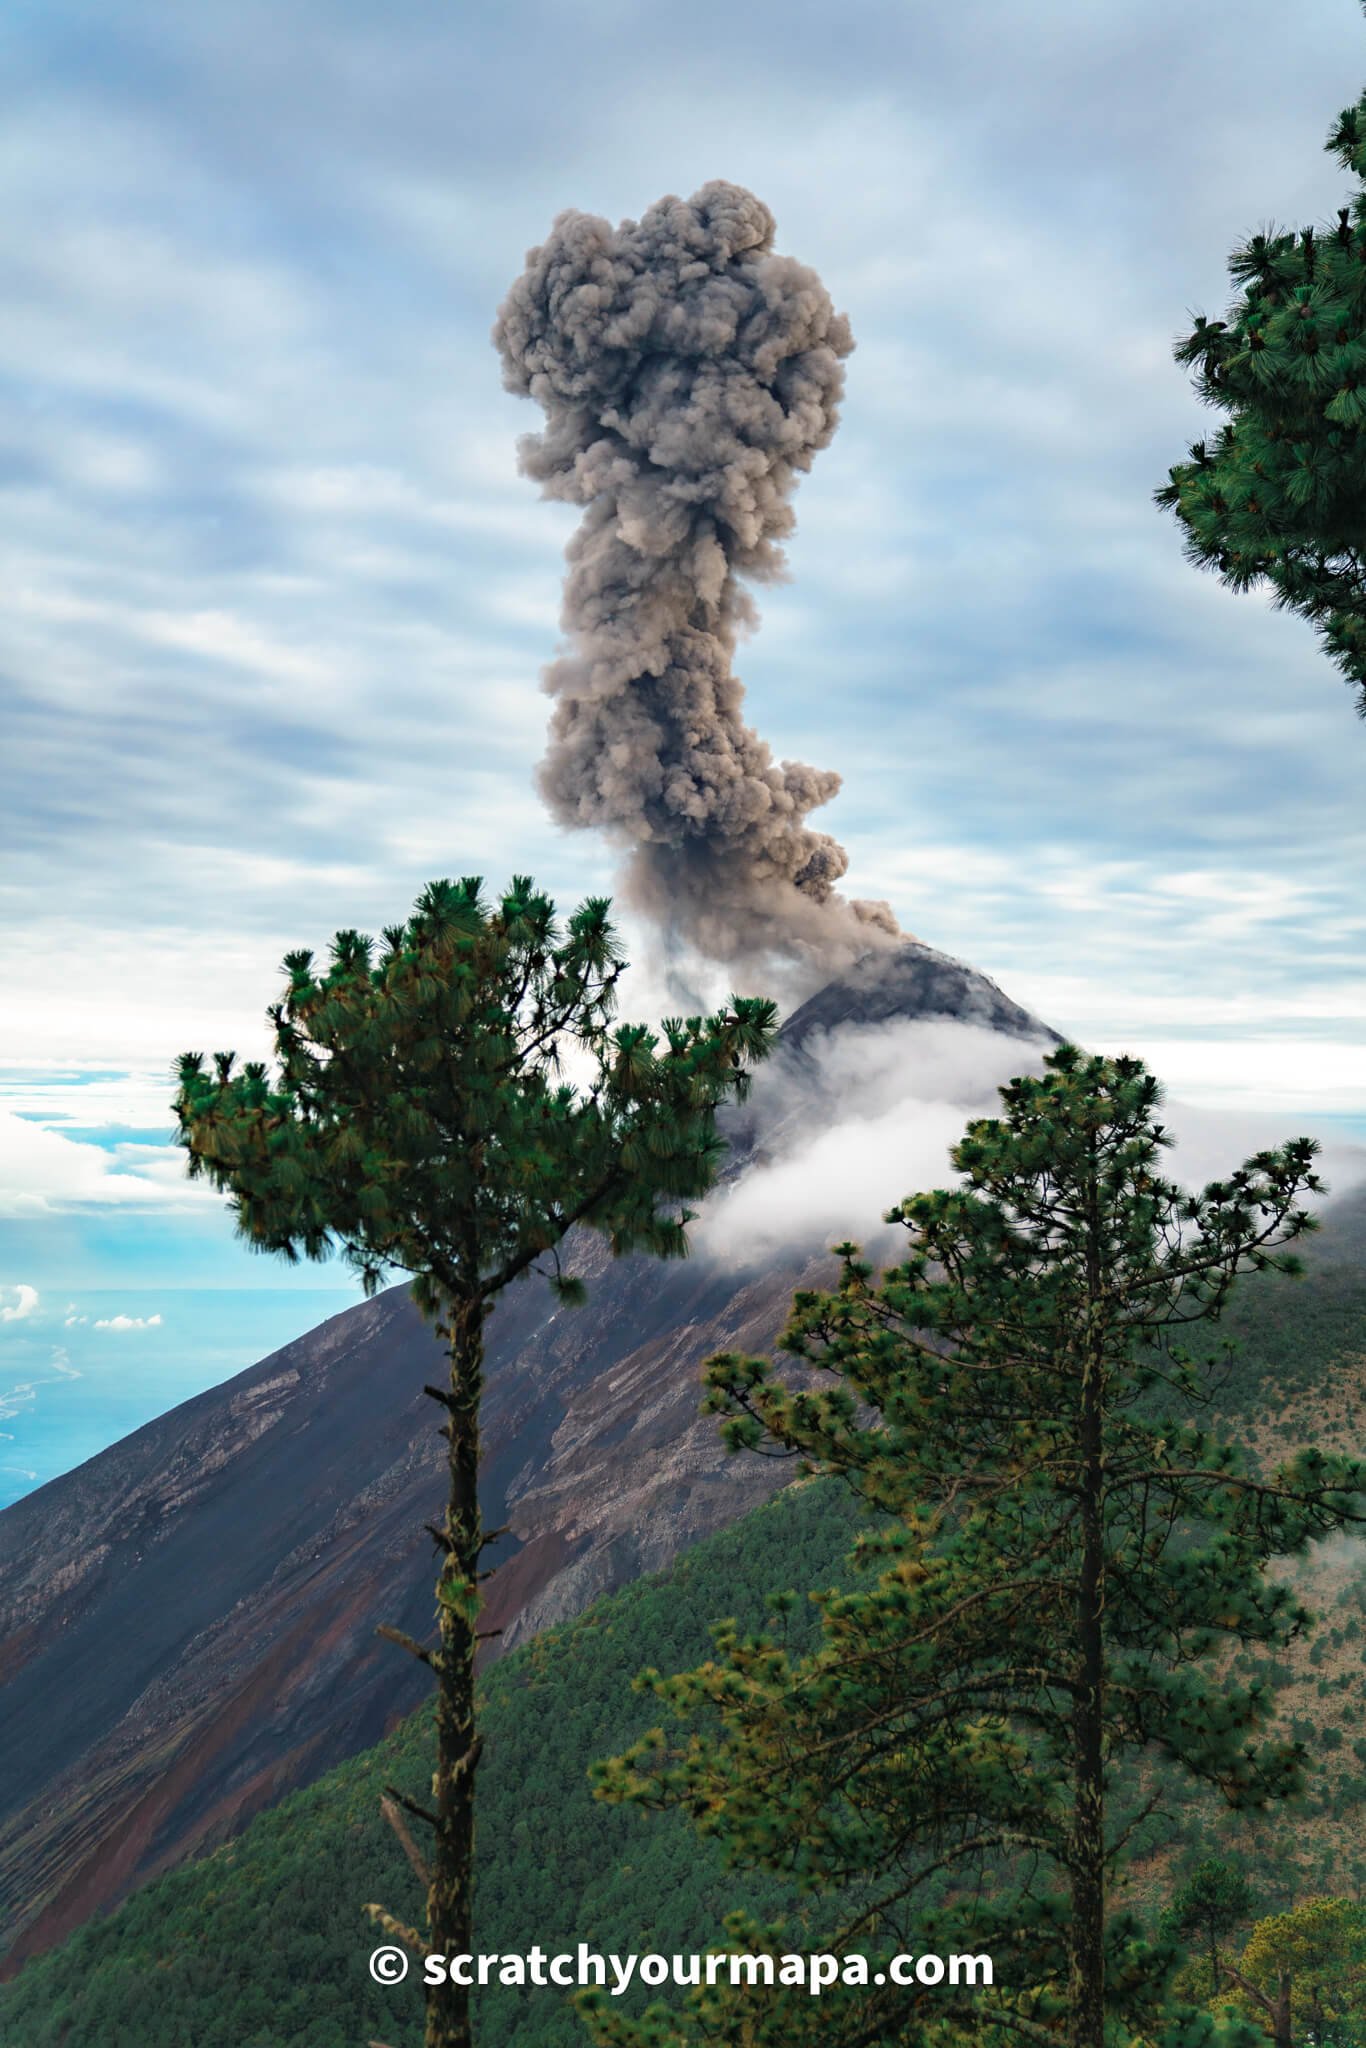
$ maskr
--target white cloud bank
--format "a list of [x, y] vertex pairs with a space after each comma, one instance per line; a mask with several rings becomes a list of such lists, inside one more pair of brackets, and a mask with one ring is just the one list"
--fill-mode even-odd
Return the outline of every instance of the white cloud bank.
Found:
[[693, 1232], [698, 1250], [729, 1265], [745, 1265], [794, 1246], [852, 1237], [866, 1245], [888, 1247], [895, 1241], [879, 1220], [892, 1204], [918, 1188], [944, 1184], [949, 1176], [947, 1153], [971, 1116], [993, 1113], [999, 1086], [1016, 1074], [1040, 1070], [1044, 1048], [976, 1026], [939, 1019], [850, 1027], [807, 1042], [811, 1065], [780, 1055], [756, 1077], [753, 1099], [763, 1137], [759, 1163], [708, 1203]]
[[97, 1330], [104, 1330], [117, 1332], [140, 1331], [161, 1327], [162, 1318], [159, 1313], [146, 1318], [129, 1316], [121, 1313], [111, 1318], [96, 1320], [93, 1327]]
[[0, 1220], [35, 1218], [66, 1212], [119, 1207], [165, 1210], [203, 1202], [211, 1192], [186, 1180], [183, 1155], [171, 1148], [127, 1142], [107, 1148], [64, 1135], [60, 1131], [0, 1106]]
[[[809, 1064], [780, 1055], [756, 1077], [753, 1101], [762, 1136], [757, 1163], [708, 1201], [692, 1233], [698, 1252], [732, 1268], [753, 1265], [779, 1252], [852, 1238], [880, 1258], [893, 1257], [902, 1233], [881, 1223], [884, 1213], [908, 1193], [953, 1183], [948, 1154], [971, 1118], [999, 1114], [998, 1088], [1015, 1075], [1041, 1071], [1045, 1047], [975, 1026], [944, 1020], [899, 1020], [872, 1026], [849, 1026], [808, 1043]], [[1253, 1151], [1284, 1143], [1314, 1124], [1292, 1112], [1254, 1115], [1168, 1102], [1160, 1116], [1175, 1141], [1166, 1159], [1170, 1178], [1195, 1188], [1230, 1171]], [[1366, 1177], [1366, 1149], [1328, 1138], [1319, 1167], [1331, 1194], [1342, 1194]]]

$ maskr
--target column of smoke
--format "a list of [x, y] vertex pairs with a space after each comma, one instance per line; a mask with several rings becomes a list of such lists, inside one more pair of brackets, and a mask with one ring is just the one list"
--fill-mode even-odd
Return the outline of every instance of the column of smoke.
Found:
[[852, 336], [814, 271], [772, 252], [774, 219], [744, 188], [713, 181], [686, 202], [670, 196], [615, 230], [602, 218], [563, 212], [502, 305], [494, 332], [507, 386], [542, 406], [547, 428], [520, 443], [521, 466], [550, 496], [583, 506], [586, 514], [570, 545], [562, 620], [567, 646], [545, 673], [555, 705], [539, 784], [555, 816], [566, 824], [597, 827], [629, 851], [625, 893], [674, 939], [727, 963], [782, 953], [828, 968], [899, 933], [887, 904], [845, 900], [835, 889], [848, 864], [845, 849], [806, 820], [840, 788], [838, 774], [774, 758], [742, 716], [743, 690], [731, 667], [738, 633], [758, 620], [743, 579], [770, 580], [782, 575], [796, 480], [833, 436]]

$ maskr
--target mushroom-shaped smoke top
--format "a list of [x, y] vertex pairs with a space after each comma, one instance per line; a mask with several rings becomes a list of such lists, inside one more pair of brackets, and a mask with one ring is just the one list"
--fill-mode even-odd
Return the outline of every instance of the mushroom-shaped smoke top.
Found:
[[621, 227], [576, 211], [563, 212], [504, 300], [494, 332], [507, 386], [542, 406], [547, 427], [520, 442], [521, 467], [551, 496], [584, 506], [585, 515], [570, 544], [562, 621], [567, 644], [544, 678], [556, 705], [539, 784], [555, 816], [568, 824], [598, 827], [630, 850], [626, 891], [674, 937], [727, 962], [773, 951], [830, 960], [898, 930], [886, 904], [846, 902], [834, 889], [848, 864], [844, 848], [805, 820], [841, 786], [837, 773], [773, 759], [768, 746], [742, 719], [743, 690], [731, 667], [738, 631], [758, 621], [743, 581], [781, 577], [796, 480], [833, 436], [852, 336], [814, 271], [773, 251], [774, 217], [748, 190], [717, 180], [686, 201], [669, 196]]

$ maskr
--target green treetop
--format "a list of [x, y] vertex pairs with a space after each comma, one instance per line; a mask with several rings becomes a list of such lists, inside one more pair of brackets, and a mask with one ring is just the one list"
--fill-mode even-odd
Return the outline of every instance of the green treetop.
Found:
[[1216, 1858], [1203, 1861], [1174, 1895], [1163, 1918], [1165, 1931], [1177, 1937], [1197, 1937], [1208, 1964], [1210, 1997], [1216, 1995], [1219, 1984], [1219, 1953], [1221, 1941], [1231, 1930], [1251, 1919], [1254, 1902], [1253, 1888], [1242, 1871]]
[[[528, 878], [517, 878], [498, 905], [485, 902], [478, 879], [430, 884], [407, 923], [386, 932], [381, 946], [352, 931], [338, 933], [325, 969], [305, 951], [287, 957], [288, 991], [271, 1010], [279, 1072], [226, 1055], [183, 1058], [176, 1108], [190, 1170], [229, 1192], [240, 1230], [254, 1248], [294, 1259], [343, 1252], [371, 1293], [394, 1268], [412, 1275], [415, 1300], [447, 1344], [447, 1384], [425, 1389], [440, 1406], [448, 1452], [448, 1498], [441, 1522], [430, 1529], [439, 1547], [436, 1647], [384, 1630], [432, 1669], [437, 1683], [437, 1757], [430, 1808], [394, 1795], [386, 1811], [428, 1887], [425, 1938], [376, 1906], [375, 1918], [420, 1953], [470, 1953], [474, 1775], [479, 1753], [473, 1686], [484, 1535], [477, 1496], [485, 1320], [502, 1289], [524, 1274], [541, 1271], [571, 1301], [583, 1284], [562, 1270], [558, 1248], [576, 1224], [605, 1235], [614, 1253], [684, 1254], [690, 1201], [712, 1185], [725, 1147], [714, 1122], [719, 1106], [746, 1091], [750, 1064], [766, 1055], [776, 1030], [774, 1005], [752, 998], [710, 1017], [666, 1020], [660, 1037], [641, 1025], [610, 1025], [623, 964], [603, 900], [588, 900], [562, 925]], [[447, 1982], [428, 1991], [428, 2048], [464, 2048], [470, 2039], [467, 1991]], [[413, 1842], [400, 1807], [432, 1829], [431, 1867]], [[564, 1078], [564, 1056], [572, 1055], [583, 1078]]]
[[1257, 1922], [1237, 1963], [1223, 1957], [1222, 1968], [1232, 1987], [1237, 2008], [1260, 2019], [1279, 2048], [1292, 2048], [1297, 2040], [1314, 2044], [1314, 2048], [1359, 2048], [1366, 2039], [1366, 1905], [1345, 1899], [1315, 1898], [1287, 1912]]
[[[788, 1363], [724, 1354], [709, 1363], [710, 1401], [732, 1446], [797, 1456], [808, 1469], [838, 1475], [874, 1512], [858, 1554], [867, 1580], [850, 1593], [817, 1593], [824, 1639], [813, 1654], [791, 1655], [781, 1636], [719, 1631], [714, 1659], [688, 1674], [643, 1680], [694, 1732], [680, 1743], [658, 1729], [597, 1775], [602, 1796], [681, 1807], [737, 1861], [789, 1873], [844, 1914], [818, 1945], [870, 1955], [868, 1986], [822, 1999], [717, 1992], [643, 2033], [601, 2008], [593, 2018], [601, 2042], [862, 2043], [906, 2041], [935, 2026], [1102, 2048], [1108, 2027], [1154, 2039], [1163, 1971], [1111, 1904], [1111, 1879], [1148, 1808], [1114, 1797], [1114, 1771], [1126, 1753], [1160, 1752], [1244, 1807], [1292, 1794], [1304, 1774], [1299, 1746], [1264, 1736], [1268, 1686], [1237, 1683], [1209, 1660], [1229, 1642], [1282, 1646], [1308, 1617], [1266, 1565], [1353, 1519], [1366, 1469], [1309, 1448], [1270, 1474], [1204, 1425], [1208, 1378], [1180, 1340], [1219, 1314], [1240, 1269], [1294, 1264], [1286, 1246], [1312, 1226], [1301, 1199], [1317, 1187], [1309, 1140], [1259, 1154], [1225, 1180], [1189, 1197], [1160, 1174], [1159, 1086], [1136, 1059], [1097, 1059], [1067, 1046], [1048, 1056], [1045, 1073], [1008, 1084], [1000, 1118], [973, 1122], [952, 1154], [960, 1184], [907, 1198], [891, 1215], [909, 1234], [908, 1256], [879, 1280], [850, 1244], [836, 1292], [798, 1294], [783, 1344]], [[989, 1952], [996, 1968], [991, 1992], [879, 1985], [892, 1951]], [[761, 1946], [770, 1936], [735, 1920], [732, 1936]]]
[[1226, 416], [1212, 440], [1196, 443], [1156, 495], [1183, 523], [1188, 556], [1238, 591], [1265, 581], [1281, 605], [1314, 622], [1330, 655], [1359, 693], [1361, 712], [1366, 715], [1366, 255], [1366, 102], [1343, 112], [1326, 144], [1358, 184], [1331, 229], [1258, 233], [1232, 253], [1229, 271], [1238, 291], [1224, 320], [1200, 319], [1176, 350], [1177, 360], [1194, 367], [1199, 395]]

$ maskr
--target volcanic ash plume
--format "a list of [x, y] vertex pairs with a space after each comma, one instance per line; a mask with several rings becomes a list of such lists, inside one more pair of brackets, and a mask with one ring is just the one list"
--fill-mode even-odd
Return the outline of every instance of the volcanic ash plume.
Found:
[[712, 181], [686, 202], [670, 196], [619, 228], [574, 210], [561, 214], [504, 301], [494, 331], [508, 388], [536, 399], [548, 425], [520, 443], [521, 466], [550, 496], [584, 506], [586, 515], [570, 544], [562, 621], [568, 648], [545, 672], [555, 706], [540, 788], [560, 821], [599, 828], [630, 849], [627, 893], [678, 939], [727, 962], [769, 951], [838, 959], [898, 930], [888, 905], [845, 901], [834, 888], [848, 865], [844, 848], [805, 820], [841, 786], [838, 774], [773, 757], [742, 716], [743, 690], [731, 667], [738, 632], [757, 623], [757, 609], [741, 581], [779, 578], [797, 476], [832, 438], [852, 336], [813, 270], [772, 252], [774, 219], [746, 189]]

